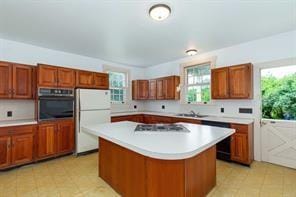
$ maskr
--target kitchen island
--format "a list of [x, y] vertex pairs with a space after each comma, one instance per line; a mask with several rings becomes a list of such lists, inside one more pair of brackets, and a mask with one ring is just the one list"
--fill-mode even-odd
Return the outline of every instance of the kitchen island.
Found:
[[137, 123], [125, 121], [125, 122], [110, 123], [84, 126], [83, 129], [88, 132], [99, 137], [99, 176], [109, 184], [115, 191], [124, 196], [136, 196], [138, 197], [145, 196], [149, 197], [160, 196], [180, 197], [185, 196], [204, 196], [216, 185], [216, 144], [234, 133], [234, 129], [231, 129], [184, 123], [180, 123], [190, 132], [177, 132], [173, 131], [167, 132], [135, 132]]

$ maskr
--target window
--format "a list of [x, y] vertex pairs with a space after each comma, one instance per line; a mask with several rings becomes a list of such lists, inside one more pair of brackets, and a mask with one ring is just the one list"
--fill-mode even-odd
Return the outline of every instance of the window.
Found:
[[114, 103], [122, 103], [126, 102], [127, 88], [127, 73], [123, 72], [117, 72], [109, 71], [109, 80], [111, 96], [111, 102]]
[[206, 103], [210, 101], [210, 91], [211, 71], [211, 67], [210, 63], [204, 63], [206, 64], [202, 64], [186, 67], [184, 67], [185, 79], [185, 92], [186, 102], [189, 103]]

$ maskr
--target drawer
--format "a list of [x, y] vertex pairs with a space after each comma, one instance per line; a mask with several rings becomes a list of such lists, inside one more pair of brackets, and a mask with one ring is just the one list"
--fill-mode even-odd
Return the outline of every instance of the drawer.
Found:
[[176, 122], [182, 122], [194, 124], [201, 124], [201, 121], [199, 120], [194, 119], [182, 118], [174, 118], [174, 122], [178, 123]]
[[36, 129], [36, 126], [34, 125], [27, 125], [23, 126], [18, 126], [4, 127], [0, 128], [0, 136], [10, 135], [25, 134], [30, 133], [34, 133]]
[[235, 132], [243, 133], [247, 133], [248, 131], [248, 125], [236, 124], [231, 124], [231, 128], [235, 129], [237, 131]]

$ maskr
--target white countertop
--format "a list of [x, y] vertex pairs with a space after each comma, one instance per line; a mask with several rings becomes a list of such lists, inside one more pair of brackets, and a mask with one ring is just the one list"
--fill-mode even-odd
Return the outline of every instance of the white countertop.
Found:
[[111, 117], [121, 116], [132, 115], [142, 114], [153, 115], [166, 116], [171, 117], [182, 118], [191, 119], [204, 120], [220, 122], [232, 123], [243, 124], [250, 124], [254, 122], [254, 120], [253, 119], [243, 118], [224, 117], [218, 116], [209, 116], [200, 118], [198, 117], [184, 117], [175, 115], [178, 113], [167, 113], [159, 112], [143, 111], [139, 111], [137, 112], [119, 112], [111, 113]]
[[37, 124], [37, 121], [32, 119], [28, 119], [24, 120], [12, 120], [0, 121], [0, 127], [18, 126], [22, 125], [26, 125]]
[[82, 128], [84, 132], [88, 132], [96, 136], [101, 137], [116, 144], [148, 157], [167, 160], [176, 160], [190, 158], [200, 153], [229, 136], [233, 134], [236, 130], [232, 129], [201, 125], [182, 123], [190, 132], [186, 133], [170, 132], [133, 132], [138, 123], [125, 121], [114, 123], [96, 124], [85, 126]]

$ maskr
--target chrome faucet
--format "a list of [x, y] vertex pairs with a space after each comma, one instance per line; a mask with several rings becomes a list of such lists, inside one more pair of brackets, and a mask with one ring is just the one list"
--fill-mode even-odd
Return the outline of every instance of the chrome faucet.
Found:
[[195, 116], [199, 114], [195, 113], [192, 109], [190, 112], [190, 113]]

